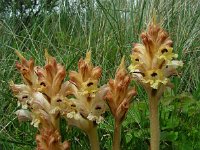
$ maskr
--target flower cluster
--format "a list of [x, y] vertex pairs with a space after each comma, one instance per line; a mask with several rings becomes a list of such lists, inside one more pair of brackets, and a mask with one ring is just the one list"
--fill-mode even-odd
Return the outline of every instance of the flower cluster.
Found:
[[141, 84], [147, 92], [149, 101], [149, 105], [150, 115], [149, 114], [150, 122], [150, 133], [151, 137], [150, 144], [150, 149], [155, 150], [159, 150], [160, 140], [160, 136], [159, 113], [159, 103], [160, 99], [164, 92], [167, 86], [172, 87], [173, 84], [171, 83], [169, 78], [173, 75], [177, 75], [177, 68], [183, 65], [182, 61], [176, 60], [178, 56], [177, 54], [173, 53], [172, 41], [169, 36], [155, 21], [156, 17], [154, 15], [153, 21], [149, 25], [147, 31], [142, 33], [141, 36], [143, 44], [134, 44], [131, 57], [131, 64], [129, 67], [129, 69], [132, 74], [133, 78]]
[[66, 141], [62, 143], [61, 138], [59, 132], [59, 119], [60, 115], [66, 113], [66, 111], [70, 111], [70, 104], [66, 97], [68, 93], [67, 92], [68, 82], [64, 83], [64, 79], [66, 74], [64, 67], [57, 63], [55, 59], [48, 54], [47, 51], [45, 52], [46, 60], [46, 64], [44, 67], [36, 66], [35, 67], [33, 59], [27, 60], [17, 51], [16, 52], [20, 59], [21, 63], [17, 62], [16, 65], [17, 68], [21, 74], [24, 82], [24, 84], [14, 84], [12, 81], [10, 85], [13, 92], [18, 99], [18, 104], [23, 107], [15, 113], [18, 115], [19, 122], [20, 121], [32, 120], [31, 124], [38, 128], [40, 132], [36, 137], [37, 145], [38, 145], [37, 149], [40, 150], [52, 149], [64, 150], [69, 149], [69, 143]]
[[[69, 124], [72, 124], [79, 127], [80, 129], [80, 121], [77, 125], [76, 118], [78, 117], [83, 121], [83, 125], [81, 125], [83, 130], [87, 131], [91, 127], [86, 127], [86, 124], [90, 124], [94, 122], [99, 123], [104, 120], [103, 119], [102, 115], [106, 110], [107, 106], [105, 102], [102, 100], [107, 90], [107, 86], [105, 85], [99, 88], [98, 85], [99, 80], [101, 76], [102, 71], [100, 67], [94, 67], [92, 63], [91, 62], [91, 53], [90, 51], [86, 53], [86, 58], [84, 59], [81, 58], [78, 63], [78, 72], [74, 71], [70, 71], [69, 74], [69, 78], [70, 78], [69, 82], [71, 83], [71, 93], [74, 97], [70, 98], [74, 103], [77, 109], [78, 114], [76, 113], [71, 114], [67, 116]], [[74, 120], [72, 120], [74, 115]], [[87, 122], [89, 123], [84, 123]]]
[[95, 125], [94, 122], [99, 123], [103, 120], [102, 114], [106, 111], [107, 106], [103, 98], [107, 91], [107, 87], [105, 86], [98, 88], [98, 82], [101, 76], [101, 67], [93, 67], [91, 60], [91, 52], [88, 52], [85, 59], [80, 59], [78, 66], [78, 72], [72, 71], [70, 73], [70, 81], [64, 81], [66, 74], [65, 68], [60, 64], [56, 62], [55, 58], [49, 55], [46, 50], [45, 53], [46, 62], [44, 67], [39, 66], [35, 66], [33, 59], [27, 60], [17, 51], [16, 52], [20, 59], [21, 63], [17, 62], [16, 66], [19, 72], [21, 73], [24, 84], [15, 84], [11, 81], [10, 85], [13, 92], [18, 99], [18, 104], [22, 106], [22, 109], [16, 111], [19, 121], [25, 121], [30, 120], [32, 125], [38, 128], [40, 133], [36, 137], [37, 144], [38, 146], [38, 150], [55, 149], [62, 150], [69, 149], [69, 143], [66, 141], [62, 143], [59, 128], [59, 121], [60, 117], [65, 117], [69, 125], [73, 125], [78, 127], [87, 132]]
[[138, 81], [143, 85], [146, 90], [153, 89], [162, 89], [162, 87], [171, 85], [169, 78], [170, 76], [178, 74], [177, 73], [176, 68], [183, 65], [182, 61], [179, 61], [175, 60], [178, 56], [179, 55], [173, 53], [172, 42], [172, 41], [167, 33], [157, 24], [156, 24], [154, 20], [148, 27], [147, 31], [142, 33], [141, 36], [143, 44], [134, 44], [131, 57], [131, 64], [129, 67], [130, 72], [133, 74], [133, 78]]
[[112, 114], [117, 122], [122, 123], [123, 119], [124, 119], [127, 112], [131, 103], [131, 98], [136, 95], [136, 91], [135, 88], [130, 88], [129, 85], [131, 81], [131, 78], [127, 71], [125, 67], [124, 57], [123, 56], [121, 63], [116, 72], [114, 81], [112, 78], [108, 83], [109, 89], [105, 97], [110, 108]]
[[104, 120], [103, 115], [109, 106], [112, 114], [115, 120], [114, 136], [113, 145], [113, 149], [120, 149], [120, 135], [121, 125], [131, 104], [132, 97], [136, 95], [136, 89], [130, 86], [130, 83], [132, 79], [139, 82], [144, 87], [148, 94], [150, 109], [150, 117], [151, 147], [152, 150], [159, 150], [159, 137], [160, 139], [158, 108], [160, 99], [164, 91], [167, 86], [173, 86], [168, 77], [173, 75], [177, 75], [177, 68], [183, 65], [182, 61], [175, 60], [178, 58], [178, 54], [173, 53], [172, 41], [167, 33], [154, 21], [149, 24], [147, 31], [141, 34], [142, 44], [134, 44], [131, 56], [131, 65], [128, 67], [132, 76], [126, 71], [124, 56], [115, 74], [115, 78], [109, 80], [108, 84], [99, 87], [99, 81], [103, 70], [98, 66], [93, 66], [91, 59], [91, 51], [87, 52], [85, 59], [80, 59], [78, 63], [78, 71], [69, 71], [69, 81], [65, 81], [66, 73], [65, 67], [58, 63], [55, 58], [49, 55], [47, 51], [45, 51], [45, 57], [46, 59], [45, 66], [35, 66], [34, 59], [26, 60], [17, 50], [16, 52], [21, 62], [17, 62], [16, 66], [21, 75], [23, 80], [23, 84], [15, 84], [11, 81], [10, 86], [14, 94], [18, 99], [18, 105], [22, 107], [21, 109], [16, 111], [19, 121], [30, 121], [33, 126], [38, 128], [39, 132], [36, 136], [37, 150], [66, 150], [70, 147], [67, 141], [62, 142], [59, 127], [60, 118], [64, 117], [69, 125], [75, 126], [81, 129], [88, 135], [92, 150], [100, 150], [97, 132], [96, 128], [98, 124]]

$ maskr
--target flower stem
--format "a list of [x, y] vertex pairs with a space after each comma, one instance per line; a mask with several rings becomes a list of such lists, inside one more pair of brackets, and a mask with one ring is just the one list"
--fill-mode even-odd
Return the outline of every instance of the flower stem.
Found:
[[89, 138], [91, 149], [92, 150], [100, 150], [100, 148], [98, 136], [97, 127], [93, 127], [87, 131], [87, 134]]
[[51, 120], [53, 125], [55, 128], [56, 129], [60, 132], [60, 119], [53, 116], [51, 116]]
[[155, 98], [157, 97], [151, 96], [150, 97], [149, 101], [150, 103], [150, 137], [151, 135], [150, 144], [151, 150], [159, 150], [160, 140], [160, 132], [159, 117], [159, 112], [158, 108], [159, 104], [159, 99]]
[[112, 150], [120, 150], [121, 135], [121, 123], [119, 121], [115, 120], [114, 135], [113, 139], [113, 143]]

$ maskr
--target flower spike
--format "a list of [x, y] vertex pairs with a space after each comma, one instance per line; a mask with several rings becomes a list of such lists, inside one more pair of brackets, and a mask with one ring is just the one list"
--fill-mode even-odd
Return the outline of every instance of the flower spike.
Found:
[[172, 87], [172, 83], [170, 81], [169, 77], [177, 74], [177, 68], [183, 65], [182, 61], [176, 60], [178, 56], [177, 54], [173, 53], [172, 41], [166, 31], [159, 26], [156, 22], [156, 15], [154, 15], [152, 21], [149, 25], [147, 31], [141, 34], [142, 44], [138, 43], [133, 45], [131, 57], [132, 64], [129, 67], [129, 69], [132, 74], [133, 79], [140, 83], [146, 91], [148, 95], [149, 100], [150, 116], [151, 144], [151, 150], [159, 150], [159, 143], [160, 137], [158, 108], [160, 99], [166, 88], [167, 87]]
[[27, 61], [18, 50], [16, 53], [19, 57], [21, 62], [17, 62], [16, 65], [17, 68], [21, 74], [24, 82], [24, 84], [15, 84], [12, 82], [10, 82], [10, 86], [13, 92], [18, 99], [18, 104], [22, 105], [22, 109], [21, 109], [16, 112], [19, 121], [31, 121], [31, 123], [34, 127], [38, 128], [39, 132], [36, 137], [37, 146], [37, 150], [69, 150], [69, 143], [66, 141], [62, 143], [59, 128], [59, 120], [60, 116], [70, 113], [73, 109], [71, 108], [72, 102], [68, 100], [66, 96], [69, 94], [68, 86], [69, 88], [69, 82], [63, 83], [66, 73], [64, 67], [57, 63], [54, 57], [50, 56], [46, 50], [45, 54], [46, 58], [46, 63], [45, 67], [35, 66], [33, 59]]
[[161, 85], [162, 86], [166, 86], [170, 85], [170, 82], [169, 77], [177, 73], [176, 68], [183, 65], [182, 61], [173, 60], [178, 57], [178, 55], [173, 53], [172, 42], [172, 41], [167, 33], [154, 21], [149, 25], [149, 26], [147, 31], [142, 33], [141, 36], [143, 44], [134, 44], [132, 52], [131, 59], [132, 63], [129, 67], [129, 69], [132, 74], [134, 79], [141, 83], [145, 88], [147, 90], [155, 89], [159, 89]]
[[74, 97], [70, 98], [70, 99], [74, 104], [76, 111], [67, 114], [66, 117], [68, 124], [75, 126], [83, 130], [88, 136], [90, 141], [91, 147], [91, 149], [99, 150], [99, 144], [97, 132], [97, 124], [98, 124], [104, 120], [102, 115], [103, 115], [107, 108], [107, 106], [103, 98], [105, 95], [107, 91], [107, 85], [101, 86], [99, 89], [98, 84], [99, 80], [101, 76], [102, 70], [100, 67], [94, 67], [91, 61], [91, 53], [90, 51], [85, 54], [86, 55], [85, 59], [80, 59], [78, 63], [78, 72], [74, 71], [70, 71], [69, 75], [70, 79], [71, 87], [70, 89], [71, 93]]
[[136, 95], [136, 91], [135, 88], [130, 88], [129, 86], [131, 79], [131, 78], [127, 71], [125, 67], [125, 63], [124, 56], [121, 61], [121, 63], [117, 70], [115, 75], [115, 79], [110, 79], [109, 83], [108, 84], [109, 89], [105, 97], [104, 97], [108, 104], [110, 108], [112, 115], [114, 116], [115, 122], [114, 136], [113, 143], [113, 150], [120, 150], [120, 132], [121, 125], [130, 106], [132, 97]]
[[98, 123], [103, 119], [101, 115], [106, 111], [106, 104], [103, 100], [103, 96], [105, 95], [107, 90], [107, 86], [103, 86], [100, 88], [98, 88], [98, 82], [101, 76], [101, 68], [97, 66], [98, 67], [93, 67], [93, 65], [91, 62], [91, 53], [90, 51], [86, 53], [86, 57], [84, 60], [80, 58], [78, 65], [78, 72], [72, 71], [69, 74], [71, 85], [71, 92], [75, 97], [75, 98], [71, 100], [73, 101], [82, 117], [89, 120], [98, 122]]
[[116, 120], [117, 120], [120, 122], [122, 122], [126, 114], [128, 109], [131, 102], [131, 98], [136, 95], [136, 93], [135, 88], [129, 88], [129, 83], [130, 85], [131, 78], [125, 68], [124, 56], [121, 61], [121, 63], [117, 70], [115, 75], [115, 79], [110, 79], [109, 84], [108, 82], [109, 90], [106, 95], [105, 98], [106, 99], [112, 113]]

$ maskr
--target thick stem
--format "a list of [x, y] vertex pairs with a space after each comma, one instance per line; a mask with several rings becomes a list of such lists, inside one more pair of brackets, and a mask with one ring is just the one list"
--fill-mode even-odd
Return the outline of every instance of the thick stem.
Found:
[[112, 150], [120, 150], [121, 135], [121, 123], [119, 121], [115, 120], [114, 134], [113, 141], [113, 145]]
[[89, 138], [91, 149], [92, 150], [100, 150], [100, 148], [98, 136], [97, 127], [91, 127], [87, 132], [87, 134]]
[[159, 150], [160, 140], [160, 132], [159, 117], [159, 111], [158, 107], [159, 105], [159, 101], [156, 97], [152, 96], [148, 97], [151, 99], [149, 99], [150, 107], [150, 137], [151, 135], [150, 144], [151, 150]]
[[51, 116], [51, 120], [53, 125], [55, 128], [56, 129], [60, 132], [60, 119], [55, 117], [56, 116]]

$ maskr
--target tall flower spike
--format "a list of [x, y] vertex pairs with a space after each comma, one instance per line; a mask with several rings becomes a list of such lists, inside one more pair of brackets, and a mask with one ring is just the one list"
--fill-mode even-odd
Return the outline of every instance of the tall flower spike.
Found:
[[102, 100], [107, 90], [107, 86], [103, 86], [99, 89], [97, 84], [101, 76], [101, 68], [97, 66], [98, 67], [93, 67], [92, 63], [91, 62], [91, 53], [90, 51], [86, 53], [86, 57], [83, 61], [82, 57], [79, 61], [78, 66], [78, 72], [72, 71], [69, 73], [71, 85], [72, 93], [75, 97], [75, 99], [73, 99], [73, 101], [78, 109], [79, 112], [83, 117], [88, 119], [92, 121], [96, 121], [98, 123], [102, 120], [102, 116], [101, 115], [105, 112], [106, 108], [106, 103]]
[[155, 22], [156, 19], [154, 15], [153, 21], [149, 25], [147, 31], [142, 33], [141, 36], [143, 44], [134, 44], [131, 57], [132, 62], [129, 69], [132, 74], [134, 79], [140, 83], [145, 89], [148, 95], [149, 100], [150, 114], [150, 118], [151, 146], [151, 150], [159, 150], [160, 133], [159, 124], [159, 117], [158, 112], [159, 101], [163, 93], [167, 86], [172, 87], [172, 83], [170, 81], [169, 77], [173, 75], [177, 75], [177, 68], [183, 65], [182, 61], [174, 60], [179, 56], [173, 52], [172, 41], [167, 33]]
[[81, 58], [78, 63], [78, 72], [72, 70], [69, 74], [71, 85], [71, 94], [75, 97], [70, 99], [74, 104], [76, 111], [67, 114], [67, 119], [68, 123], [81, 129], [86, 132], [89, 138], [91, 146], [91, 149], [99, 150], [99, 145], [97, 131], [96, 127], [98, 123], [100, 123], [103, 119], [102, 115], [106, 110], [107, 106], [103, 99], [103, 98], [107, 91], [107, 87], [106, 85], [99, 88], [98, 87], [98, 83], [101, 76], [102, 71], [100, 67], [93, 67], [93, 65], [91, 62], [91, 53], [90, 51], [86, 53], [86, 58], [84, 59]]
[[108, 82], [109, 89], [105, 97], [110, 108], [111, 112], [114, 117], [115, 121], [115, 126], [113, 144], [113, 150], [119, 150], [120, 148], [120, 129], [122, 122], [123, 121], [128, 110], [131, 102], [131, 98], [136, 95], [136, 91], [135, 88], [129, 88], [129, 83], [130, 85], [131, 78], [128, 73], [125, 67], [124, 56], [121, 61], [121, 63], [117, 70], [115, 75], [115, 79], [110, 79], [109, 84]]
[[59, 131], [59, 119], [60, 115], [69, 113], [72, 109], [71, 108], [72, 102], [67, 99], [69, 82], [63, 83], [64, 78], [66, 73], [64, 67], [59, 64], [57, 64], [56, 59], [52, 57], [46, 52], [46, 66], [44, 67], [34, 66], [34, 62], [33, 59], [27, 61], [18, 51], [16, 52], [20, 59], [22, 63], [16, 63], [17, 68], [21, 74], [25, 84], [20, 84], [18, 85], [11, 82], [10, 85], [13, 92], [18, 99], [18, 104], [22, 105], [22, 109], [18, 110], [16, 113], [18, 116], [19, 121], [32, 120], [31, 124], [38, 128], [40, 133], [36, 136], [37, 146], [37, 150], [48, 150], [46, 149], [53, 150], [55, 149], [60, 150], [65, 150], [69, 149], [69, 145], [67, 141], [62, 143], [61, 138]]
[[122, 122], [127, 112], [131, 102], [131, 98], [136, 95], [136, 93], [135, 88], [129, 88], [129, 83], [130, 85], [131, 78], [128, 73], [125, 67], [124, 56], [121, 61], [121, 63], [117, 70], [115, 75], [115, 79], [110, 79], [109, 84], [108, 82], [109, 89], [105, 97], [110, 108], [112, 114], [117, 121]]
[[[176, 68], [183, 65], [182, 61], [179, 61], [175, 60], [178, 56], [179, 55], [173, 53], [172, 42], [172, 41], [167, 33], [155, 22], [155, 17], [148, 27], [147, 31], [142, 33], [141, 36], [143, 44], [134, 44], [131, 57], [132, 64], [128, 67], [132, 74], [134, 79], [141, 83], [147, 91], [154, 89], [158, 90], [159, 89], [163, 89], [163, 86], [170, 86], [171, 84], [169, 78], [170, 76], [178, 74], [177, 73]], [[161, 94], [164, 91], [160, 91]]]

